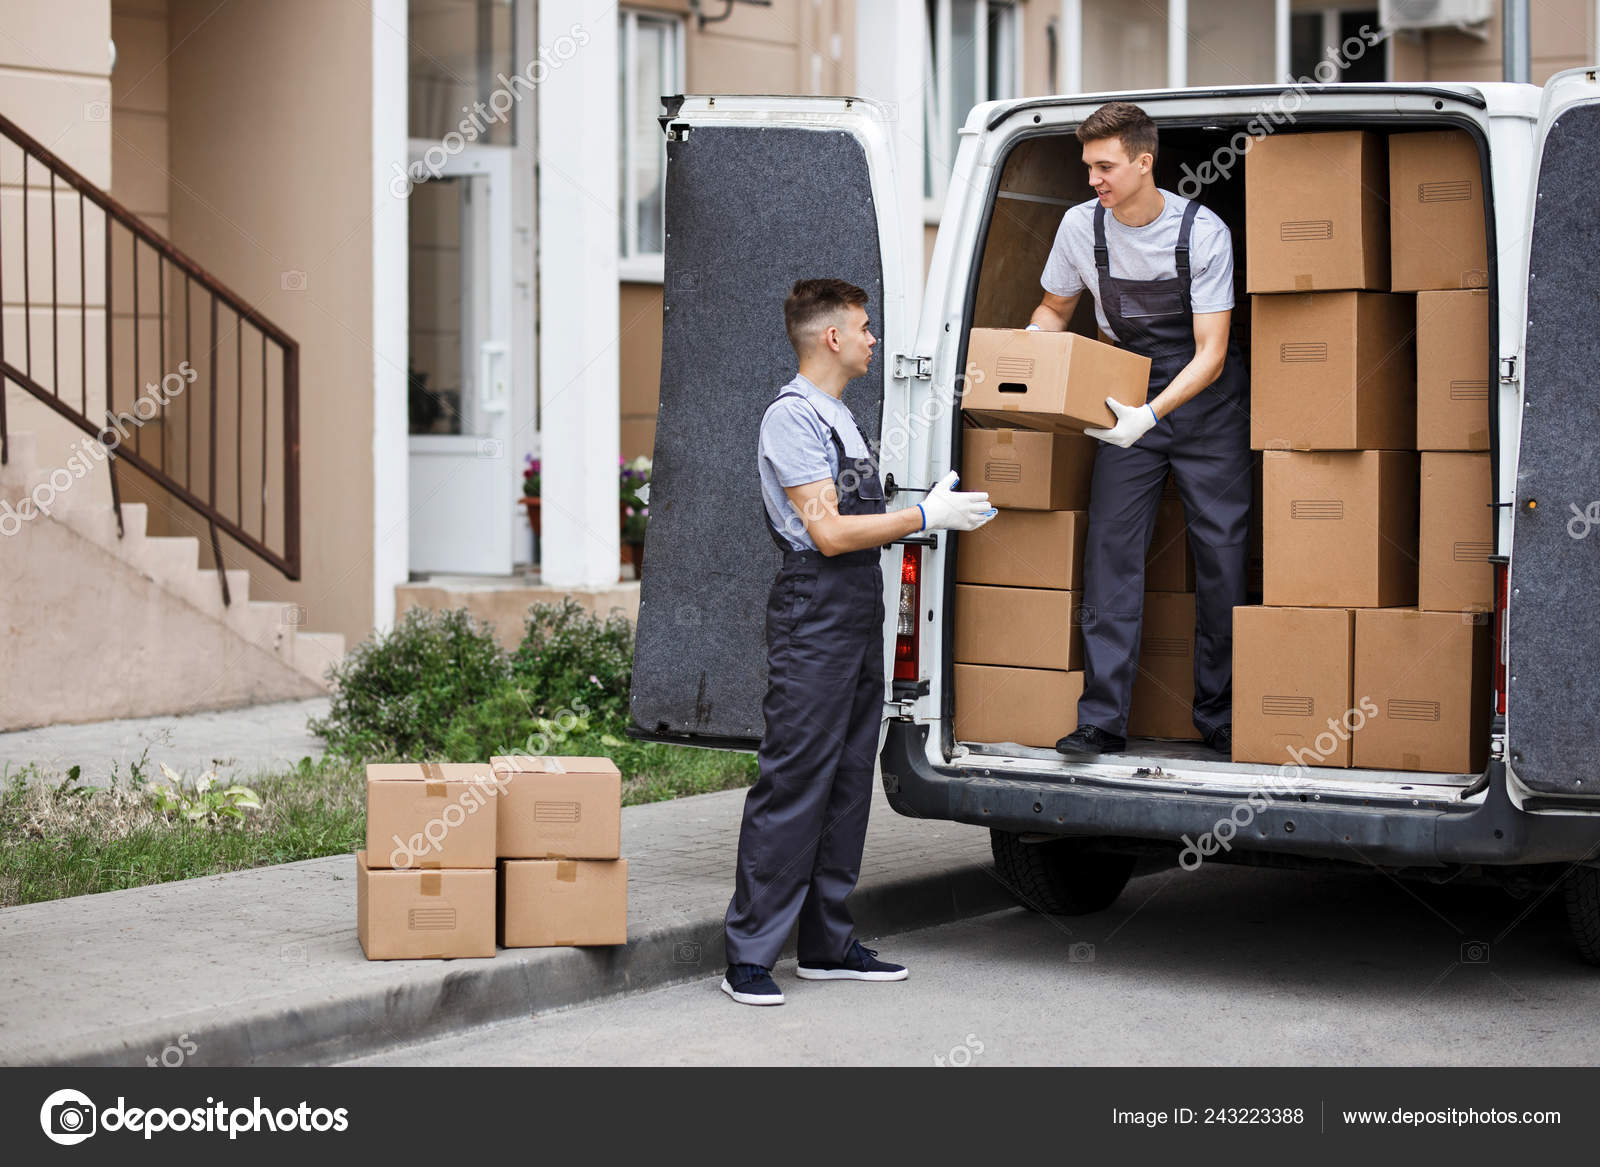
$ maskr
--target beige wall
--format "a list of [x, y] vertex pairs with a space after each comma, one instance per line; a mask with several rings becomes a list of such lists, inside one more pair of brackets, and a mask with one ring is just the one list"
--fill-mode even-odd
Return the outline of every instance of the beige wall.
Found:
[[[1530, 6], [1531, 82], [1542, 85], [1554, 72], [1595, 62], [1594, 5], [1588, 0], [1535, 0]], [[1486, 42], [1457, 32], [1429, 32], [1425, 39], [1426, 79], [1438, 81], [1502, 81], [1502, 22], [1497, 4], [1495, 17], [1488, 23], [1489, 38]]]
[[[85, 214], [86, 305], [79, 305], [78, 198], [59, 186], [54, 206], [60, 227], [55, 257], [61, 313], [52, 321], [49, 287], [52, 260], [48, 227], [51, 211], [48, 176], [39, 165], [28, 165], [29, 279], [33, 310], [25, 332], [23, 282], [21, 152], [8, 141], [0, 141], [0, 268], [5, 358], [18, 368], [27, 368], [27, 335], [31, 332], [33, 378], [78, 406], [86, 393], [91, 411], [104, 399], [103, 239], [97, 214]], [[109, 186], [113, 172], [109, 68], [110, 10], [107, 0], [6, 0], [0, 23], [0, 111], [96, 186]], [[13, 384], [5, 385], [8, 430], [35, 433], [40, 467], [63, 467], [81, 433]], [[109, 483], [103, 470], [73, 488], [110, 503]], [[53, 366], [55, 351], [61, 356], [59, 373]]]
[[[168, 39], [169, 200], [172, 241], [300, 343], [301, 540], [304, 579], [292, 584], [223, 537], [226, 564], [251, 568], [253, 598], [295, 601], [306, 608], [306, 626], [360, 640], [372, 628], [372, 450], [373, 398], [371, 204], [371, 12], [362, 5], [330, 5], [317, 0], [239, 0], [220, 7], [210, 0], [171, 0]], [[249, 428], [245, 445], [246, 500], [259, 472], [259, 427]], [[220, 493], [235, 483], [233, 453], [224, 443], [217, 462]], [[226, 370], [235, 354], [225, 335], [219, 357]], [[191, 534], [205, 534], [186, 509], [179, 514]], [[246, 331], [245, 369], [251, 368], [255, 337]], [[219, 422], [231, 419], [226, 399], [219, 409]], [[269, 462], [278, 461], [276, 442], [269, 442]], [[247, 398], [245, 417], [260, 412]], [[202, 536], [202, 560], [209, 562], [207, 540]]]

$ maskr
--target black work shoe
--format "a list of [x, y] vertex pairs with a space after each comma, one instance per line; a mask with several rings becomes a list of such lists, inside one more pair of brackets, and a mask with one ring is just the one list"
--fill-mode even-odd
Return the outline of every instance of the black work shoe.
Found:
[[1104, 753], [1117, 753], [1126, 749], [1126, 738], [1111, 734], [1095, 726], [1083, 725], [1058, 741], [1054, 748], [1065, 755], [1096, 755]]
[[876, 951], [862, 945], [855, 939], [842, 960], [835, 962], [805, 962], [798, 965], [797, 974], [800, 978], [813, 980], [846, 979], [872, 981], [906, 980], [909, 972], [905, 967], [876, 959]]
[[1222, 755], [1231, 759], [1232, 739], [1231, 723], [1215, 728], [1205, 735], [1205, 741], [1208, 746]]
[[762, 966], [751, 964], [735, 964], [729, 966], [720, 988], [736, 1002], [751, 1005], [781, 1005], [786, 1001], [781, 991], [773, 980], [768, 969]]

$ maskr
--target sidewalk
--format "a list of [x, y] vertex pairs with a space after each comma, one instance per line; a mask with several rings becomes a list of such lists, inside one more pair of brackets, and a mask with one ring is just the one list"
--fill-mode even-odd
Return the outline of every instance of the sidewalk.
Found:
[[276, 772], [294, 767], [302, 757], [321, 758], [326, 744], [305, 729], [308, 718], [327, 716], [330, 698], [322, 697], [215, 711], [47, 727], [0, 734], [0, 773], [13, 772], [30, 763], [63, 774], [73, 765], [81, 766], [79, 782], [104, 786], [114, 772], [126, 780], [130, 767], [148, 747], [147, 775], [158, 774], [160, 761], [191, 776], [215, 767], [219, 777], [245, 781], [263, 771]]
[[[349, 855], [0, 910], [0, 1064], [199, 1065], [290, 1064], [344, 1060], [388, 1046], [709, 974], [723, 966], [722, 917], [731, 894], [742, 789], [623, 809], [622, 849], [629, 862], [629, 943], [624, 947], [501, 950], [493, 960], [367, 962], [356, 941], [354, 859]], [[973, 917], [1014, 903], [991, 869], [987, 831], [970, 825], [907, 819], [893, 812], [875, 786], [862, 880], [851, 902], [862, 938]]]

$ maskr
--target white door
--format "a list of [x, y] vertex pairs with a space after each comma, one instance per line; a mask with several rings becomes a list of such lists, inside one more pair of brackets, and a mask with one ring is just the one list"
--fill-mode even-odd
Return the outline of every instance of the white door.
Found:
[[429, 165], [441, 152], [435, 143], [413, 141], [412, 173], [427, 172], [410, 193], [409, 568], [414, 571], [505, 575], [513, 570], [513, 512], [520, 489], [510, 451], [511, 166], [507, 148], [469, 146], [434, 172]]

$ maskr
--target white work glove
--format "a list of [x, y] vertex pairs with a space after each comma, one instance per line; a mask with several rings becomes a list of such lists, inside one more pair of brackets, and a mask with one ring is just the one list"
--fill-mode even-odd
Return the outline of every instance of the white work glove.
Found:
[[923, 502], [917, 504], [922, 510], [924, 518], [923, 530], [948, 529], [970, 531], [982, 526], [998, 513], [990, 504], [987, 492], [957, 492], [952, 489], [958, 479], [958, 472], [952, 469], [931, 489]]
[[1158, 420], [1151, 405], [1146, 403], [1135, 406], [1126, 405], [1111, 397], [1106, 397], [1106, 404], [1119, 419], [1113, 428], [1086, 428], [1084, 432], [1089, 436], [1123, 448], [1131, 447], [1154, 426]]

